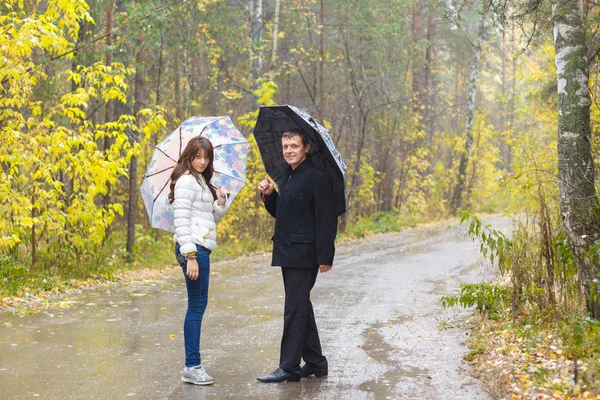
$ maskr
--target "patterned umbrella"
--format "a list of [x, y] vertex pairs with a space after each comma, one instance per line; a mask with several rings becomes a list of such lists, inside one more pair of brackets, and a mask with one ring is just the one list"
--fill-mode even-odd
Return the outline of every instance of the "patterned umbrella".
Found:
[[219, 117], [192, 117], [187, 120], [169, 136], [156, 146], [151, 162], [145, 174], [141, 187], [142, 197], [151, 222], [152, 227], [168, 231], [174, 233], [174, 225], [173, 208], [168, 199], [170, 180], [170, 176], [182, 152], [193, 137], [201, 136], [209, 139], [214, 146], [214, 167], [215, 171], [211, 183], [217, 187], [220, 185], [229, 190], [231, 194], [229, 201], [232, 201], [245, 185], [246, 175], [246, 160], [249, 144], [227, 115]]
[[335, 146], [328, 130], [318, 123], [307, 113], [302, 109], [289, 105], [282, 106], [264, 106], [260, 108], [255, 128], [254, 133], [266, 171], [275, 180], [286, 171], [288, 166], [283, 156], [281, 138], [282, 134], [291, 129], [300, 129], [306, 134], [311, 146], [309, 153], [312, 163], [319, 168], [328, 173], [334, 194], [338, 216], [346, 212], [348, 203], [348, 192], [345, 180], [346, 174], [346, 162]]

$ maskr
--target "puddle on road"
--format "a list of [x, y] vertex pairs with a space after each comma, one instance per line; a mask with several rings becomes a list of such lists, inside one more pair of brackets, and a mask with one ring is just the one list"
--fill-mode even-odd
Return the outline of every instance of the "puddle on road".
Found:
[[422, 380], [431, 379], [429, 372], [426, 368], [420, 368], [408, 365], [400, 365], [398, 361], [392, 358], [392, 354], [396, 354], [402, 351], [387, 342], [379, 330], [388, 326], [399, 325], [414, 320], [414, 317], [401, 316], [383, 323], [378, 323], [363, 331], [365, 341], [362, 347], [369, 359], [381, 364], [387, 371], [381, 376], [371, 380], [363, 382], [359, 386], [360, 390], [373, 394], [375, 399], [392, 399], [397, 398], [398, 390], [397, 386], [404, 380], [409, 379], [418, 379]]
[[425, 283], [434, 285], [432, 286], [434, 287], [426, 291], [426, 293], [434, 295], [438, 295], [441, 296], [447, 293], [447, 281], [454, 277], [443, 277], [445, 278], [434, 279], [430, 279], [424, 280]]

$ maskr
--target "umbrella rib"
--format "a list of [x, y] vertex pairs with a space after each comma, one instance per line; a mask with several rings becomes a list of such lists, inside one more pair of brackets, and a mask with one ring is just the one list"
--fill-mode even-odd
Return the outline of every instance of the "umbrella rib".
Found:
[[169, 180], [165, 182], [165, 183], [161, 189], [153, 200], [153, 203], [156, 202], [156, 201], [168, 183], [170, 183], [170, 178]]
[[159, 148], [158, 147], [154, 148], [159, 151], [165, 155], [167, 157], [176, 163], [178, 162], [178, 161], [174, 159]]
[[[182, 140], [183, 140], [182, 135], [182, 130], [180, 125], [179, 130], [179, 150], [178, 154], [180, 158], [181, 156]], [[178, 162], [177, 160], [176, 162]]]
[[[227, 118], [224, 116], [217, 118], [204, 126], [204, 127], [198, 136], [202, 136], [202, 135], [207, 128], [214, 123], [222, 119]], [[181, 141], [180, 142], [181, 144]]]
[[161, 173], [170, 169], [172, 169], [175, 167], [173, 166], [166, 168], [160, 171], [158, 171], [149, 175], [145, 175], [144, 179], [145, 178], [147, 178]]

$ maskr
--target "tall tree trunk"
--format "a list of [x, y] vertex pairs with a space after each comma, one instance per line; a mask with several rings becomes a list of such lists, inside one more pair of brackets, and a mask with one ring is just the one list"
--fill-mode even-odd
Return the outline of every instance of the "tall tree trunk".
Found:
[[502, 53], [502, 115], [500, 123], [502, 132], [504, 132], [504, 139], [501, 144], [502, 158], [503, 166], [506, 171], [511, 171], [512, 157], [512, 150], [510, 141], [508, 135], [509, 130], [512, 130], [514, 105], [514, 91], [516, 72], [516, 60], [514, 57], [512, 63], [511, 89], [509, 93], [508, 56], [512, 53], [507, 43], [505, 30], [504, 32], [503, 30], [501, 39]]
[[[262, 74], [262, 45], [264, 28], [263, 19], [263, 0], [250, 0], [250, 37], [251, 41], [250, 52], [250, 91], [253, 93], [258, 87], [258, 81]], [[254, 97], [251, 98], [251, 108], [255, 106]]]
[[325, 28], [324, 5], [324, 0], [320, 0], [320, 6], [319, 21], [320, 25], [319, 36], [319, 82], [318, 103], [318, 107], [319, 115], [322, 120], [324, 113], [324, 73], [325, 51]]
[[501, 36], [501, 85], [502, 107], [502, 112], [500, 124], [500, 131], [506, 131], [507, 127], [507, 55], [506, 36], [504, 31], [502, 31]]
[[425, 75], [424, 79], [425, 83], [425, 119], [424, 123], [426, 128], [427, 137], [431, 138], [435, 130], [435, 122], [434, 111], [436, 107], [436, 97], [434, 87], [434, 56], [435, 52], [434, 47], [434, 43], [436, 32], [436, 26], [434, 22], [433, 15], [429, 14], [427, 22], [427, 45], [425, 57]]
[[182, 94], [181, 85], [181, 73], [180, 62], [176, 59], [174, 68], [175, 72], [174, 91], [176, 105], [175, 106], [176, 116], [181, 123], [184, 118]]
[[[133, 155], [130, 160], [129, 173], [129, 194], [127, 222], [127, 239], [126, 248], [130, 262], [133, 258], [133, 247], [135, 240], [135, 226], [137, 214], [138, 192], [137, 167], [137, 156]], [[140, 36], [137, 41], [136, 68], [134, 83], [134, 115], [139, 118], [138, 113], [141, 109], [142, 99], [143, 73], [142, 67], [143, 59], [142, 40]], [[132, 132], [132, 144], [134, 147], [138, 140], [138, 132]]]
[[[64, 185], [64, 206], [66, 210], [71, 205], [73, 190], [73, 181], [69, 175], [60, 170], [60, 180]], [[72, 61], [72, 71], [77, 71], [77, 66], [82, 64], [87, 65], [86, 54], [83, 52], [77, 51]], [[83, 20], [79, 22], [78, 43], [80, 45], [88, 41], [86, 32], [87, 30], [87, 21]], [[80, 86], [74, 79], [71, 83], [71, 91], [75, 92]], [[67, 218], [65, 225], [66, 230], [69, 230], [69, 221]]]
[[[516, 103], [516, 84], [517, 62], [517, 58], [513, 56], [512, 58], [511, 79], [510, 107], [509, 118], [509, 126], [511, 130], [514, 130], [515, 111]], [[507, 157], [508, 162], [508, 170], [512, 172], [512, 157], [513, 153], [511, 144], [509, 144]], [[512, 31], [511, 50], [511, 54], [515, 48], [515, 40], [514, 25], [513, 23]]]
[[452, 116], [452, 130], [457, 133], [459, 126], [459, 111], [460, 109], [459, 104], [461, 100], [460, 93], [461, 95], [461, 77], [460, 72], [461, 70], [459, 61], [457, 57], [455, 76], [454, 89], [454, 96]]
[[[156, 106], [160, 106], [161, 96], [161, 79], [163, 59], [163, 50], [164, 42], [163, 44], [164, 38], [161, 32], [160, 39], [159, 56], [157, 76], [156, 97]], [[154, 147], [157, 143], [157, 134], [155, 134]]]
[[599, 285], [593, 281], [599, 278], [600, 268], [591, 258], [586, 256], [595, 240], [600, 239], [600, 208], [594, 183], [594, 166], [590, 142], [591, 131], [590, 122], [589, 72], [586, 56], [587, 49], [581, 2], [569, 0], [557, 0], [553, 5], [553, 25], [558, 97], [558, 168], [560, 195], [560, 206], [564, 228], [569, 239], [569, 243], [577, 260], [578, 272], [584, 287], [588, 309], [595, 318], [600, 318]]
[[[115, 1], [111, 0], [108, 5], [106, 25], [106, 44], [105, 65], [107, 66], [111, 65], [113, 60], [112, 48], [112, 36], [111, 32], [113, 28], [114, 2]], [[113, 111], [114, 105], [112, 101], [109, 101], [105, 106], [105, 116], [104, 121], [108, 122], [112, 121], [113, 117]], [[104, 139], [104, 150], [107, 151], [110, 146], [110, 138], [106, 137]]]
[[281, 0], [276, 0], [275, 9], [274, 21], [273, 28], [273, 44], [271, 61], [270, 76], [270, 80], [274, 82], [275, 76], [276, 65], [278, 44], [279, 26], [280, 10], [281, 4]]
[[[36, 224], [37, 223], [33, 222], [31, 232], [31, 266], [33, 266], [36, 262], [37, 240], [36, 229]], [[31, 217], [34, 222], [37, 215], [37, 209], [36, 204], [37, 200], [36, 191], [36, 186], [35, 181], [32, 185], [33, 191], [31, 199], [32, 206], [31, 211]]]
[[413, 103], [413, 110], [421, 116], [421, 120], [423, 123], [425, 117], [424, 106], [425, 85], [424, 60], [424, 54], [422, 54], [421, 43], [420, 43], [423, 38], [423, 0], [415, 0], [413, 4], [413, 17], [412, 36], [415, 53], [413, 56], [412, 79]]
[[[106, 27], [106, 32], [107, 36], [106, 41], [106, 46], [105, 65], [110, 66], [113, 60], [112, 53], [112, 36], [114, 5], [114, 1], [110, 0], [108, 5]], [[105, 106], [105, 111], [104, 122], [107, 123], [112, 121], [114, 117], [114, 101], [108, 101]], [[102, 203], [106, 208], [110, 202], [110, 193], [111, 187], [109, 183], [107, 183], [107, 193], [102, 198]], [[111, 138], [105, 135], [103, 142], [103, 148], [106, 155], [112, 143]]]
[[399, 117], [396, 117], [390, 130], [390, 134], [387, 140], [388, 142], [385, 149], [385, 156], [384, 171], [386, 171], [385, 176], [385, 185], [383, 193], [382, 203], [383, 211], [390, 211], [394, 206], [395, 183], [398, 160], [398, 153], [399, 147], [397, 143], [399, 134], [398, 127]]
[[458, 208], [463, 206], [464, 202], [463, 194], [465, 187], [467, 168], [471, 156], [472, 150], [473, 135], [474, 113], [476, 102], [477, 83], [481, 60], [482, 43], [485, 32], [485, 14], [482, 13], [480, 18], [479, 29], [471, 71], [467, 100], [466, 120], [465, 129], [465, 147], [462, 153], [459, 168], [457, 179], [457, 184], [452, 199], [450, 212], [454, 212]]
[[503, 132], [503, 138], [500, 143], [500, 149], [502, 160], [503, 169], [508, 170], [509, 166], [508, 162], [509, 142], [507, 135], [508, 123], [508, 100], [507, 81], [508, 77], [507, 70], [507, 59], [508, 53], [506, 39], [506, 33], [503, 29], [501, 33], [501, 98], [502, 112], [500, 122], [500, 131]]
[[353, 94], [355, 99], [355, 103], [359, 113], [360, 134], [358, 144], [356, 151], [356, 160], [355, 165], [351, 173], [350, 184], [351, 189], [348, 196], [348, 203], [351, 204], [358, 179], [361, 162], [362, 153], [365, 144], [366, 130], [368, 118], [370, 110], [363, 105], [363, 90], [358, 87], [358, 83], [356, 81], [356, 75], [350, 54], [348, 41], [346, 37], [344, 37], [344, 41], [346, 60], [350, 75], [350, 81]]
[[183, 106], [184, 114], [184, 118], [189, 118], [191, 114], [191, 74], [190, 61], [189, 50], [184, 46], [183, 57], [183, 62], [184, 86], [184, 102]]

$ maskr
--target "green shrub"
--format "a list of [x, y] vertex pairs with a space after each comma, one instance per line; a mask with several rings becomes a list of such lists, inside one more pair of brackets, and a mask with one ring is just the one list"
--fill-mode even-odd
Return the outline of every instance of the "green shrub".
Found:
[[443, 296], [440, 301], [444, 307], [451, 307], [459, 305], [465, 308], [475, 307], [480, 314], [496, 319], [502, 316], [504, 310], [508, 307], [509, 301], [508, 288], [488, 283], [460, 283], [460, 294], [456, 296]]
[[1, 277], [0, 286], [0, 295], [4, 294], [7, 295], [18, 295], [26, 284], [29, 278], [27, 268], [11, 257], [6, 255], [0, 255], [0, 273]]

